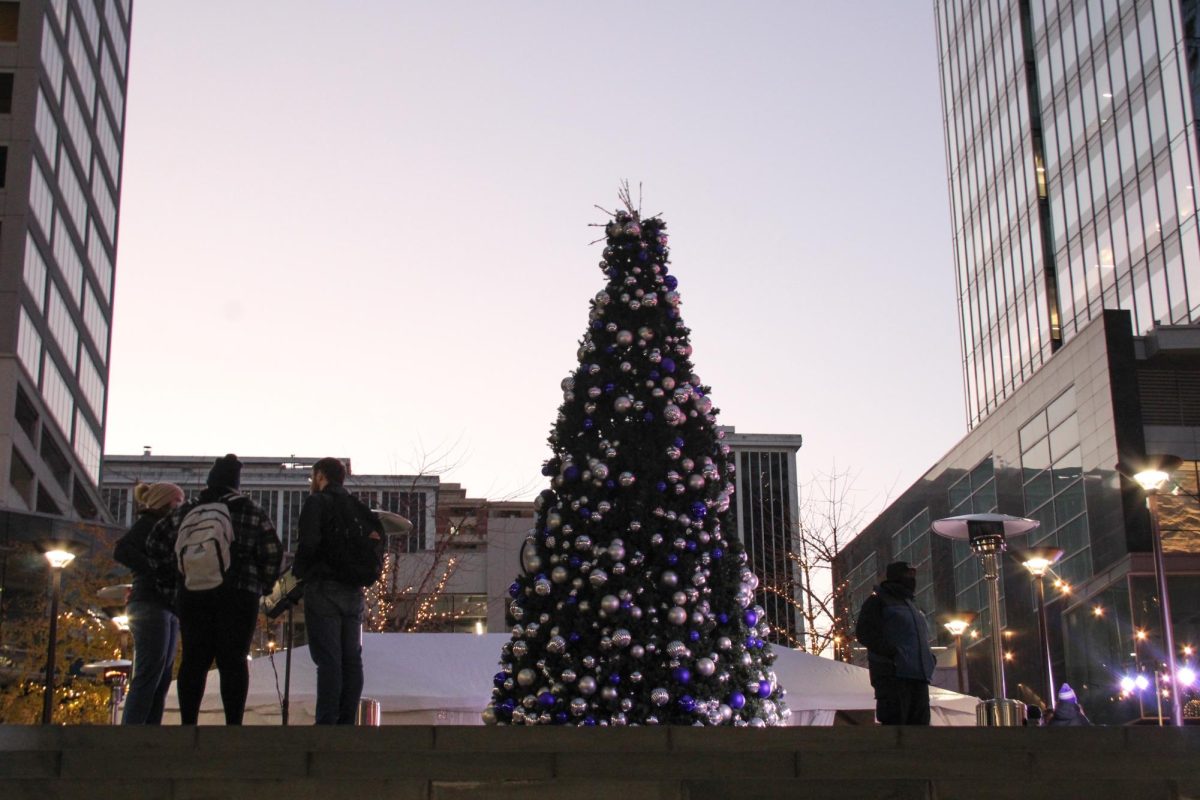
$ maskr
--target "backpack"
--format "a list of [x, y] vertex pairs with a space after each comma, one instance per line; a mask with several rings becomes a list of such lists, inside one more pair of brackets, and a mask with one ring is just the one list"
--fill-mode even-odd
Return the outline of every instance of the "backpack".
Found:
[[188, 510], [181, 521], [175, 544], [176, 559], [179, 571], [183, 577], [183, 587], [190, 591], [201, 591], [218, 587], [223, 583], [231, 565], [231, 546], [235, 535], [227, 503], [228, 497], [219, 501], [199, 504]]
[[349, 495], [332, 495], [333, 530], [323, 537], [322, 548], [324, 559], [334, 580], [360, 588], [372, 585], [379, 579], [382, 568], [383, 538], [378, 534], [379, 524], [372, 511], [361, 501]]

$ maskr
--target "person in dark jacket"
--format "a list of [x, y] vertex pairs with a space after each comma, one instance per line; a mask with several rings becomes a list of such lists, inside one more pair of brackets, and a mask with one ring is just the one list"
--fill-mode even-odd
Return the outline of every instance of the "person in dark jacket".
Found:
[[1050, 727], [1059, 726], [1088, 726], [1092, 724], [1078, 704], [1077, 696], [1069, 684], [1063, 683], [1058, 693], [1056, 708], [1051, 712], [1045, 724]]
[[161, 724], [165, 699], [171, 680], [179, 632], [179, 623], [173, 605], [173, 571], [156, 572], [149, 562], [146, 551], [147, 538], [156, 524], [184, 502], [184, 491], [172, 483], [138, 484], [132, 490], [139, 515], [132, 527], [116, 544], [113, 558], [133, 571], [132, 585], [126, 608], [134, 645], [133, 669], [123, 711], [122, 724]]
[[[182, 724], [197, 724], [209, 669], [215, 660], [220, 678], [220, 691], [227, 725], [241, 725], [249, 686], [248, 656], [258, 616], [260, 597], [269, 594], [279, 576], [283, 549], [269, 515], [248, 497], [239, 493], [241, 462], [232, 454], [217, 459], [209, 472], [206, 489], [193, 501], [185, 504], [153, 528], [146, 547], [153, 567], [174, 569], [180, 581], [178, 600], [182, 654], [177, 684]], [[199, 504], [223, 503], [227, 509], [233, 533], [229, 564], [222, 583], [214, 588], [192, 591], [185, 587], [176, 562], [175, 543], [186, 514]]]
[[884, 580], [864, 602], [857, 621], [856, 638], [867, 648], [869, 672], [877, 703], [876, 716], [882, 725], [928, 725], [930, 721], [929, 685], [937, 662], [929, 645], [929, 632], [925, 616], [914, 600], [916, 585], [916, 571], [907, 562], [894, 562], [887, 566]]
[[322, 458], [313, 465], [311, 481], [312, 492], [302, 507], [299, 520], [299, 539], [293, 567], [293, 574], [304, 581], [304, 613], [310, 652], [317, 670], [316, 724], [354, 724], [364, 682], [361, 648], [364, 588], [345, 581], [332, 562], [329, 543], [339, 526], [339, 515], [356, 514], [371, 517], [370, 538], [383, 545], [382, 528], [365, 507], [344, 488], [346, 468], [337, 458]]

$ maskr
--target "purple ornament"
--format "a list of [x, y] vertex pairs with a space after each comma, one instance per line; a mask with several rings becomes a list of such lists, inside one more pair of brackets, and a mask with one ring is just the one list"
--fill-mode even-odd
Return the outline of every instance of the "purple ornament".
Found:
[[714, 559], [719, 559], [723, 557], [724, 553], [722, 548], [717, 547], [712, 549], [711, 554]]
[[583, 428], [588, 431], [594, 427], [594, 421], [590, 418], [585, 418], [583, 421]]
[[756, 611], [752, 609], [748, 609], [744, 615], [745, 623], [749, 626], [753, 627], [758, 622], [758, 616]]
[[727, 703], [732, 709], [740, 709], [745, 706], [746, 698], [742, 693], [738, 692], [733, 692], [729, 697]]
[[761, 680], [758, 685], [758, 694], [759, 698], [766, 698], [770, 696], [772, 691], [770, 682], [766, 680]]
[[568, 481], [574, 481], [578, 479], [580, 474], [580, 468], [574, 465], [571, 465], [566, 468], [563, 473], [564, 479]]
[[684, 694], [678, 699], [678, 704], [681, 709], [686, 712], [691, 712], [695, 709], [696, 701], [689, 695]]
[[682, 684], [686, 684], [690, 682], [691, 675], [689, 669], [682, 667], [678, 667], [673, 670], [672, 675], [676, 682]]
[[494, 675], [493, 682], [496, 687], [502, 687], [504, 683], [508, 676], [505, 672], [499, 672]]
[[520, 592], [520, 584], [514, 581], [510, 586], [508, 591], [509, 591], [510, 596], [514, 598], [517, 597]]
[[555, 702], [555, 698], [553, 694], [549, 692], [544, 692], [539, 695], [538, 700], [539, 704], [545, 707], [549, 707], [553, 706]]
[[668, 373], [675, 373], [676, 365], [672, 358], [664, 357], [661, 362], [661, 366], [664, 371]]

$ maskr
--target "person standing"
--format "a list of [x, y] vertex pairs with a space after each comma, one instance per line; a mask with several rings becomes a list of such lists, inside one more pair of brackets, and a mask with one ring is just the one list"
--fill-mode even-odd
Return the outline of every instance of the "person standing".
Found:
[[147, 539], [154, 526], [184, 502], [184, 491], [172, 483], [138, 484], [132, 490], [139, 514], [131, 528], [116, 544], [113, 556], [116, 561], [131, 569], [134, 577], [126, 608], [134, 646], [133, 668], [122, 716], [122, 725], [161, 724], [165, 699], [171, 680], [179, 634], [179, 622], [174, 609], [174, 570], [166, 570], [156, 573], [147, 556]]
[[929, 688], [937, 662], [929, 645], [929, 632], [924, 614], [914, 601], [916, 586], [916, 570], [905, 562], [894, 562], [887, 566], [884, 580], [864, 602], [857, 621], [856, 638], [867, 648], [869, 672], [877, 703], [876, 716], [882, 725], [930, 725]]
[[207, 488], [193, 501], [185, 504], [153, 528], [147, 550], [153, 565], [171, 564], [179, 581], [178, 601], [182, 655], [177, 684], [182, 724], [196, 724], [210, 666], [215, 660], [220, 677], [220, 691], [227, 725], [241, 725], [249, 686], [248, 656], [258, 615], [260, 598], [269, 593], [279, 575], [283, 550], [270, 517], [251, 499], [239, 493], [241, 463], [233, 453], [217, 459], [207, 476]]
[[1090, 722], [1079, 705], [1077, 696], [1069, 684], [1063, 683], [1057, 694], [1057, 704], [1055, 709], [1051, 711], [1045, 724], [1049, 727], [1076, 726], [1092, 726]]
[[368, 507], [345, 490], [346, 468], [337, 458], [322, 458], [314, 464], [311, 477], [311, 495], [304, 501], [299, 520], [299, 540], [293, 567], [294, 576], [304, 581], [303, 602], [309, 649], [317, 670], [316, 724], [354, 724], [364, 682], [361, 641], [365, 589], [379, 578], [383, 540], [381, 524]]

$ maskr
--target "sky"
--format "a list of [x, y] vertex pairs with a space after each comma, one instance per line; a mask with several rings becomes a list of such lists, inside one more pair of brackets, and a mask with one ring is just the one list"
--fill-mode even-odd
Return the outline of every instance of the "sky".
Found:
[[852, 503], [872, 514], [910, 485], [966, 432], [932, 3], [927, 0], [597, 3], [351, 0], [161, 1], [134, 4], [106, 441], [108, 454], [210, 455], [349, 457], [357, 474], [434, 469], [480, 498], [527, 498], [541, 489], [546, 440], [586, 326], [589, 299], [604, 286], [597, 240], [622, 180], [630, 181], [646, 215], [663, 214], [698, 373], [712, 388], [720, 422], [743, 432], [803, 434], [799, 473], [805, 483], [835, 471], [853, 476]]

